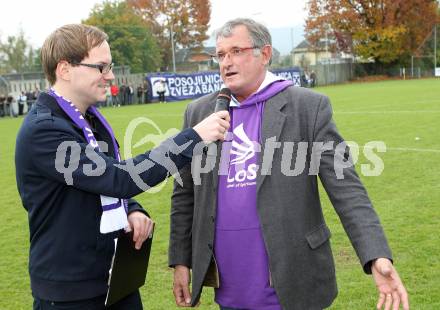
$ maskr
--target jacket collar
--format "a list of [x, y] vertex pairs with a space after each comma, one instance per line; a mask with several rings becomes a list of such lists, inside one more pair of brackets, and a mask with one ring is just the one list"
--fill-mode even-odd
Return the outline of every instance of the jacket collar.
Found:
[[41, 105], [49, 109], [50, 110], [52, 115], [63, 118], [69, 120], [71, 120], [70, 119], [66, 113], [60, 108], [55, 98], [54, 98], [46, 92], [41, 92], [38, 97], [37, 100], [37, 105]]
[[[41, 105], [49, 109], [50, 110], [52, 115], [58, 117], [62, 118], [70, 122], [74, 127], [80, 129], [81, 131], [83, 130], [70, 119], [70, 118], [62, 109], [58, 104], [55, 98], [54, 98], [49, 94], [46, 92], [41, 92], [37, 100], [37, 105]], [[90, 119], [95, 119], [95, 117], [89, 113], [86, 112], [86, 117], [89, 121], [90, 123]], [[92, 124], [90, 124], [93, 131], [95, 131], [95, 126]]]

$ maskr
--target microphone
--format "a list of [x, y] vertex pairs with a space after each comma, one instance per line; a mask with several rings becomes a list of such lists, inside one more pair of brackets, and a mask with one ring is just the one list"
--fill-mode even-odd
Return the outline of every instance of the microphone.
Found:
[[215, 112], [227, 110], [229, 109], [229, 105], [231, 98], [231, 92], [229, 88], [222, 88], [219, 93], [216, 100]]

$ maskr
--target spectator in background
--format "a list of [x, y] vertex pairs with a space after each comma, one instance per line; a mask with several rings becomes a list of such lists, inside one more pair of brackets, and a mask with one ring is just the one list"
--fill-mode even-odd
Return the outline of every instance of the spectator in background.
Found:
[[314, 88], [316, 84], [316, 73], [312, 70], [311, 74], [310, 75], [310, 87]]
[[165, 98], [166, 88], [166, 84], [165, 79], [159, 79], [156, 83], [156, 91], [158, 94], [159, 98], [159, 102], [163, 102], [164, 103], [166, 102]]
[[127, 97], [128, 101], [127, 99], [129, 105], [131, 105], [133, 102], [134, 90], [131, 84], [128, 84], [127, 89]]
[[9, 113], [11, 117], [17, 117], [19, 108], [18, 105], [18, 97], [17, 97], [12, 94], [9, 94], [7, 98], [7, 104], [9, 108]]
[[17, 97], [18, 107], [18, 115], [23, 115], [24, 111], [24, 107], [27, 103], [27, 97], [24, 91], [22, 91], [20, 95]]
[[120, 106], [119, 99], [119, 87], [114, 83], [112, 83], [110, 87], [111, 94], [112, 98], [112, 105], [115, 106]]
[[31, 108], [33, 103], [35, 100], [33, 93], [30, 89], [29, 91], [26, 92], [27, 102], [27, 111], [29, 112]]
[[144, 103], [148, 103], [149, 101], [150, 84], [149, 84], [148, 80], [144, 80], [143, 86], [143, 90], [144, 94], [143, 93], [144, 98], [142, 99], [144, 99]]
[[0, 96], [0, 117], [4, 117], [6, 114], [6, 97], [4, 96]]
[[305, 71], [304, 70], [301, 74], [301, 86], [303, 87], [307, 87], [309, 86], [308, 81], [308, 79]]
[[142, 84], [141, 86], [140, 84], [137, 88], [137, 101], [140, 105], [143, 101], [142, 99], [143, 91]]
[[127, 88], [125, 84], [123, 83], [122, 83], [119, 90], [119, 94], [121, 105], [123, 105], [123, 107], [126, 103], [126, 88]]

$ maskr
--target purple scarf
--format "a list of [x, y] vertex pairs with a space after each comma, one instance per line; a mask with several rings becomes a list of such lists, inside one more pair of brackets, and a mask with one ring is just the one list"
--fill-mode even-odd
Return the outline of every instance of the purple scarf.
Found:
[[221, 306], [244, 309], [281, 310], [279, 302], [274, 289], [269, 284], [269, 267], [267, 253], [264, 243], [257, 211], [257, 195], [256, 188], [258, 169], [257, 163], [260, 150], [262, 121], [264, 108], [266, 101], [293, 84], [289, 81], [275, 81], [242, 102], [239, 107], [232, 107], [231, 112], [231, 127], [228, 136], [233, 137], [230, 149], [224, 147], [222, 151], [222, 158], [227, 160], [226, 164], [222, 159], [222, 167], [226, 167], [227, 175], [219, 175], [219, 184], [217, 198], [218, 202], [215, 241], [215, 253], [220, 275], [220, 286], [216, 291], [216, 300]]
[[[103, 212], [101, 217], [100, 230], [101, 233], [107, 233], [119, 230], [129, 226], [127, 218], [126, 201], [122, 199], [100, 195], [102, 208]], [[82, 129], [85, 138], [90, 146], [99, 151], [100, 149], [97, 141], [89, 125], [77, 108], [74, 105], [74, 104], [55, 92], [54, 88], [50, 88], [49, 94], [56, 99], [57, 102], [60, 107], [78, 127]], [[112, 128], [105, 119], [98, 111], [95, 106], [91, 106], [88, 110], [91, 114], [98, 118], [98, 119], [105, 128], [112, 140], [115, 155], [117, 160], [120, 161], [120, 155]]]

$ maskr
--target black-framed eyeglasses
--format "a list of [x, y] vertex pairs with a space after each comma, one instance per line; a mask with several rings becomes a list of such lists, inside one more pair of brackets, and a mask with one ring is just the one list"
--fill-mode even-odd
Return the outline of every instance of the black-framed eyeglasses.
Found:
[[211, 55], [212, 59], [217, 63], [221, 63], [226, 57], [229, 54], [230, 57], [239, 57], [243, 55], [245, 51], [250, 50], [259, 49], [262, 47], [256, 46], [253, 46], [249, 47], [244, 47], [242, 48], [238, 47], [234, 47], [229, 50], [230, 51], [224, 52], [220, 52], [213, 55]]
[[113, 63], [107, 64], [97, 64], [79, 63], [70, 63], [73, 65], [79, 65], [88, 67], [93, 68], [95, 68], [99, 70], [101, 74], [106, 74], [112, 70], [114, 65]]

